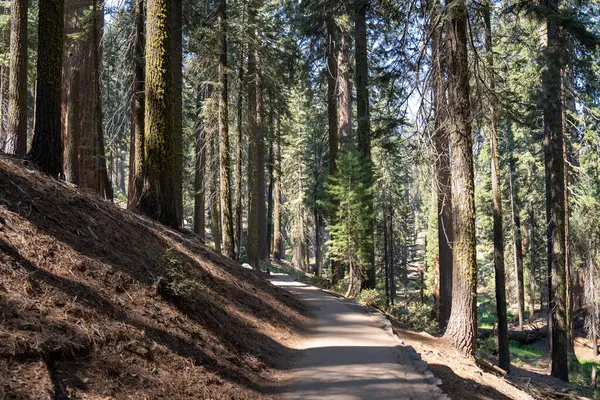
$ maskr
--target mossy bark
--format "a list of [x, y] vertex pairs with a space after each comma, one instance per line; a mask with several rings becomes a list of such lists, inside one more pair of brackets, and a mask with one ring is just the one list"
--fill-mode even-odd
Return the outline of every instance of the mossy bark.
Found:
[[28, 41], [27, 28], [27, 0], [13, 0], [11, 6], [10, 62], [9, 69], [9, 89], [7, 139], [5, 147], [5, 152], [9, 154], [25, 155], [27, 148], [27, 45]]
[[144, 144], [145, 114], [145, 95], [144, 88], [145, 76], [144, 53], [144, 39], [145, 35], [144, 18], [144, 0], [136, 0], [134, 13], [135, 21], [134, 56], [133, 107], [132, 134], [130, 158], [130, 178], [128, 194], [128, 208], [132, 209], [136, 207], [143, 189]]
[[238, 73], [239, 88], [237, 102], [237, 131], [236, 154], [235, 183], [236, 190], [235, 193], [235, 213], [236, 217], [235, 222], [235, 232], [236, 260], [240, 262], [241, 248], [242, 224], [242, 188], [243, 164], [242, 160], [243, 156], [243, 147], [244, 143], [243, 132], [243, 98], [244, 76], [244, 67], [243, 46], [239, 50], [239, 64], [240, 62]]
[[61, 104], [62, 86], [61, 82], [62, 68], [62, 57], [64, 34], [64, 0], [39, 0], [38, 49], [36, 97], [34, 132], [31, 149], [29, 155], [32, 161], [38, 165], [40, 169], [52, 176], [58, 177], [63, 171], [62, 158], [63, 147], [61, 133]]
[[149, 0], [147, 7], [146, 41], [145, 120], [144, 145], [145, 156], [144, 177], [144, 185], [139, 203], [140, 212], [165, 224], [174, 227], [178, 227], [175, 192], [173, 128], [174, 122], [173, 118], [172, 51], [172, 24], [171, 0]]
[[183, 65], [182, 54], [183, 48], [182, 29], [183, 21], [182, 0], [172, 0], [172, 50], [173, 96], [172, 104], [173, 108], [173, 143], [174, 147], [173, 152], [175, 201], [177, 214], [178, 224], [181, 225], [183, 218], [183, 94], [182, 90], [183, 86]]
[[79, 96], [80, 80], [80, 72], [76, 68], [71, 75], [71, 83], [69, 89], [67, 111], [67, 119], [66, 123], [67, 127], [66, 148], [65, 179], [75, 185], [79, 185], [80, 174], [79, 173], [79, 160], [78, 155], [80, 136], [81, 122], [79, 104], [78, 100]]
[[449, 128], [450, 134], [453, 218], [454, 239], [453, 244], [453, 286], [452, 307], [447, 329], [445, 335], [458, 350], [467, 355], [473, 354], [476, 348], [477, 326], [476, 296], [477, 280], [474, 190], [474, 181], [470, 105], [470, 94], [467, 53], [466, 8], [466, 0], [451, 0], [447, 6], [449, 12], [448, 35], [447, 42], [449, 49], [449, 66], [448, 70], [450, 121]]

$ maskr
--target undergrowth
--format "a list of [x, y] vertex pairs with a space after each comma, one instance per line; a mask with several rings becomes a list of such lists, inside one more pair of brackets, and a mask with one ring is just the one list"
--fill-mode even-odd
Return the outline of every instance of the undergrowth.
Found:
[[172, 247], [165, 251], [164, 257], [167, 262], [167, 266], [165, 270], [165, 274], [167, 283], [167, 287], [170, 292], [176, 296], [185, 297], [190, 296], [199, 290], [207, 292], [210, 291], [208, 287], [198, 280], [193, 278], [185, 269], [185, 262]]

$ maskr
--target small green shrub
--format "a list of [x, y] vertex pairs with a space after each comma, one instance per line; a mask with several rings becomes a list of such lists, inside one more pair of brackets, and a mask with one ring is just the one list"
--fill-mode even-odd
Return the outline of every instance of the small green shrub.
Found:
[[379, 291], [376, 289], [366, 289], [361, 291], [358, 300], [360, 304], [371, 307], [383, 307], [385, 302]]
[[407, 324], [413, 329], [419, 331], [424, 331], [432, 335], [439, 335], [439, 330], [438, 325], [432, 315], [432, 310], [430, 305], [417, 302], [409, 305], [408, 310], [402, 310], [399, 314], [398, 318]]
[[345, 296], [348, 290], [349, 285], [349, 281], [348, 277], [343, 277], [345, 278], [340, 280], [334, 285], [333, 286], [333, 290], [337, 293], [343, 296]]
[[193, 277], [190, 273], [186, 271], [186, 266], [184, 261], [178, 253], [173, 248], [169, 248], [165, 253], [164, 257], [167, 262], [167, 266], [165, 270], [166, 286], [169, 292], [176, 296], [187, 297], [199, 290], [208, 291], [208, 289], [204, 284]]
[[319, 287], [317, 288], [329, 289], [331, 288], [331, 284], [330, 280], [324, 277], [320, 276], [314, 276], [308, 275], [310, 276], [307, 276], [308, 283], [312, 286]]

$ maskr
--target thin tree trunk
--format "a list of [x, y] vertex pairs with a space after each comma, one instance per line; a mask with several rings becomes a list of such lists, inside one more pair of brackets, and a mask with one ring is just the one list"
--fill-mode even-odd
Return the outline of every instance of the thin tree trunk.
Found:
[[221, 0], [219, 4], [220, 45], [219, 68], [219, 86], [220, 90], [219, 107], [219, 139], [220, 143], [219, 152], [220, 180], [220, 195], [221, 217], [223, 232], [223, 254], [232, 259], [235, 259], [235, 252], [231, 193], [231, 176], [229, 150], [229, 138], [228, 97], [228, 75], [227, 71], [228, 67], [227, 52], [227, 4], [226, 0]]
[[272, 250], [274, 258], [280, 260], [282, 256], [281, 209], [281, 134], [279, 126], [279, 115], [275, 114], [274, 131], [275, 135], [274, 140], [274, 153], [273, 157], [275, 165], [274, 166], [274, 194], [273, 217], [274, 221], [273, 226], [273, 246]]
[[266, 190], [265, 167], [265, 141], [263, 117], [264, 113], [264, 101], [262, 77], [262, 68], [259, 47], [256, 48], [256, 97], [257, 113], [256, 118], [258, 131], [257, 152], [257, 158], [258, 180], [257, 185], [258, 193], [257, 204], [258, 222], [258, 237], [259, 259], [264, 262], [268, 260], [269, 256], [266, 231]]
[[451, 0], [447, 6], [450, 11], [448, 39], [450, 58], [448, 74], [450, 101], [450, 132], [453, 220], [454, 239], [453, 244], [453, 291], [451, 315], [445, 335], [458, 350], [465, 354], [474, 354], [476, 347], [477, 321], [476, 298], [477, 275], [475, 226], [474, 181], [471, 127], [469, 81], [467, 53], [466, 14], [465, 0]]
[[204, 89], [198, 84], [196, 99], [196, 114], [198, 119], [196, 123], [195, 138], [195, 169], [194, 192], [194, 232], [199, 235], [202, 242], [205, 242], [205, 235], [206, 223], [205, 219], [206, 211], [205, 199], [206, 187], [205, 181], [206, 173], [206, 134], [203, 111], [204, 103], [210, 96], [210, 86]]
[[536, 278], [535, 265], [536, 261], [535, 238], [535, 217], [534, 213], [533, 202], [530, 206], [529, 216], [530, 232], [529, 236], [530, 252], [530, 269], [529, 290], [530, 294], [529, 305], [529, 321], [533, 322], [535, 318], [535, 309], [536, 287]]
[[389, 260], [389, 269], [390, 275], [389, 279], [390, 281], [390, 297], [392, 305], [394, 304], [394, 299], [396, 295], [395, 276], [394, 268], [395, 268], [395, 251], [394, 225], [394, 211], [390, 205], [389, 216], [389, 249], [390, 253]]
[[131, 148], [132, 148], [129, 171], [130, 175], [130, 182], [128, 194], [128, 208], [132, 209], [136, 208], [143, 189], [144, 145], [144, 131], [145, 97], [144, 86], [145, 82], [144, 49], [144, 0], [136, 0], [135, 5], [135, 21], [134, 68], [133, 97], [134, 95], [133, 108], [133, 123]]
[[236, 260], [240, 262], [241, 248], [242, 226], [242, 177], [243, 137], [243, 123], [242, 119], [243, 115], [243, 99], [244, 77], [244, 65], [243, 48], [240, 48], [239, 61], [239, 71], [238, 73], [239, 87], [237, 103], [237, 132], [236, 155], [235, 186], [236, 186], [235, 199], [236, 224], [235, 228], [236, 256]]
[[439, 1], [435, 0], [431, 10], [431, 20], [434, 25], [431, 44], [432, 50], [433, 96], [435, 119], [435, 126], [434, 141], [436, 157], [437, 191], [438, 248], [438, 266], [439, 286], [438, 303], [439, 301], [438, 324], [442, 330], [446, 327], [451, 314], [453, 266], [452, 247], [453, 234], [452, 223], [452, 201], [450, 165], [448, 119], [445, 78], [446, 62], [443, 53], [443, 28], [444, 24], [441, 19], [440, 6]]
[[212, 131], [210, 137], [209, 155], [208, 157], [210, 166], [210, 183], [209, 181], [210, 191], [209, 198], [210, 200], [211, 232], [213, 236], [215, 249], [218, 253], [222, 251], [222, 234], [220, 214], [219, 171], [219, 149], [217, 136], [218, 132]]
[[[565, 234], [564, 169], [562, 119], [561, 82], [562, 47], [560, 40], [560, 29], [558, 21], [551, 14], [546, 20], [546, 34], [545, 67], [542, 73], [542, 85], [545, 99], [544, 106], [544, 146], [547, 201], [547, 213], [549, 297], [549, 304], [550, 316], [549, 321], [551, 364], [551, 375], [564, 381], [568, 381], [568, 349], [567, 326], [567, 301], [565, 251]], [[543, 4], [555, 13], [559, 8], [559, 0], [545, 0]]]
[[36, 88], [36, 99], [34, 133], [29, 158], [39, 166], [41, 170], [55, 177], [61, 175], [63, 170], [62, 159], [63, 155], [61, 131], [61, 97], [62, 87], [61, 82], [64, 21], [64, 0], [39, 0], [37, 79]]
[[68, 96], [67, 125], [68, 129], [66, 141], [66, 150], [65, 179], [69, 182], [79, 186], [79, 162], [78, 153], [79, 149], [80, 119], [79, 100], [80, 76], [79, 69], [74, 69], [71, 75], [71, 82]]
[[26, 154], [27, 148], [27, 62], [28, 58], [27, 51], [28, 36], [27, 23], [28, 4], [27, 0], [13, 0], [11, 3], [11, 25], [10, 48], [9, 85], [9, 89], [7, 139], [5, 146], [5, 153], [22, 156]]
[[260, 269], [259, 234], [259, 209], [259, 155], [260, 127], [257, 120], [258, 100], [258, 88], [260, 84], [259, 78], [257, 72], [257, 50], [255, 46], [256, 31], [254, 26], [256, 18], [256, 12], [253, 2], [248, 8], [249, 30], [248, 35], [250, 39], [248, 53], [248, 74], [251, 80], [248, 84], [248, 107], [249, 153], [247, 174], [248, 172], [248, 228], [247, 251], [247, 261], [254, 269]]
[[388, 257], [389, 253], [388, 248], [388, 230], [387, 215], [384, 211], [382, 220], [383, 226], [383, 252], [384, 274], [385, 295], [386, 303], [386, 309], [390, 304], [390, 298], [389, 271], [389, 264]]
[[144, 184], [139, 203], [139, 210], [146, 215], [172, 227], [178, 227], [173, 158], [174, 154], [173, 143], [173, 107], [172, 84], [173, 74], [171, 68], [172, 47], [171, 28], [172, 19], [171, 6], [171, 0], [149, 0], [147, 5], [146, 44], [145, 117], [144, 148]]
[[[495, 283], [496, 305], [498, 328], [499, 367], [507, 371], [510, 371], [510, 355], [508, 339], [508, 332], [506, 302], [505, 273], [504, 260], [504, 240], [503, 236], [501, 184], [499, 178], [498, 155], [498, 136], [499, 114], [495, 97], [489, 99], [491, 119], [490, 129], [491, 137], [491, 172], [493, 207], [493, 230]], [[482, 6], [485, 31], [486, 60], [488, 65], [488, 84], [493, 96], [495, 90], [494, 65], [490, 11], [491, 5], [487, 3]]]
[[523, 263], [522, 244], [520, 211], [520, 204], [518, 194], [519, 191], [516, 178], [516, 162], [514, 156], [514, 139], [511, 124], [507, 121], [507, 136], [509, 151], [509, 181], [511, 200], [511, 208], [513, 223], [512, 231], [513, 237], [513, 246], [515, 270], [515, 274], [517, 281], [517, 297], [518, 307], [519, 329], [523, 330], [524, 312], [525, 307], [524, 296], [524, 282]]

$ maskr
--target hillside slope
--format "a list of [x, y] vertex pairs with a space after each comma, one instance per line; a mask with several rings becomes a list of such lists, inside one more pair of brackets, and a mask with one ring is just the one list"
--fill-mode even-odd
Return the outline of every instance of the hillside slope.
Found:
[[301, 306], [295, 300], [263, 279], [257, 272], [247, 270], [200, 244], [195, 237], [172, 230], [101, 200], [66, 183], [53, 180], [26, 166], [22, 161], [0, 155], [0, 398], [90, 398], [262, 398], [277, 386], [278, 361], [288, 350], [284, 343], [294, 338], [296, 329], [302, 322]]

